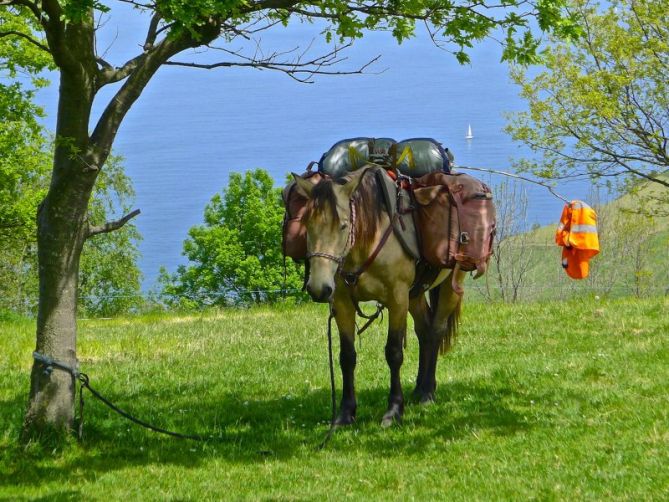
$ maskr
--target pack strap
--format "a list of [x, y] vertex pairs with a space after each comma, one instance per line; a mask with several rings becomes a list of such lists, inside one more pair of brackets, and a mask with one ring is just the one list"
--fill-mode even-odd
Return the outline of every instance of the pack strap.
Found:
[[393, 227], [399, 213], [396, 213], [382, 237], [374, 250], [361, 266], [353, 272], [345, 272], [342, 267], [340, 270], [340, 274], [347, 286], [352, 287], [356, 285], [360, 277], [372, 264], [386, 243], [393, 231]]
[[[449, 195], [451, 199], [455, 204], [459, 223], [463, 220], [464, 209], [463, 206], [464, 203], [462, 191], [462, 185], [448, 186]], [[476, 272], [472, 279], [476, 279], [485, 274], [487, 267], [487, 260], [492, 254], [492, 239], [490, 239], [489, 249], [485, 255], [476, 257], [473, 261]], [[459, 244], [466, 244], [469, 240], [469, 235], [460, 228], [458, 239], [458, 251], [455, 255], [456, 265], [459, 266], [466, 261], [465, 257], [472, 261], [472, 257], [467, 256], [460, 252]], [[476, 194], [477, 198], [492, 199], [492, 194], [489, 190], [488, 192], [481, 192]], [[453, 284], [454, 290], [460, 294], [456, 289], [455, 280], [455, 272], [453, 275]], [[484, 189], [488, 187], [483, 183]]]

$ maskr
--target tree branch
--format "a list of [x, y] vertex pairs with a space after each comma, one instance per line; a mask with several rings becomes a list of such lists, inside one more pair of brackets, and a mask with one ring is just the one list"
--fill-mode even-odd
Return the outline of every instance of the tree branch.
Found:
[[39, 8], [36, 3], [28, 0], [4, 0], [0, 2], [0, 6], [20, 6], [28, 8], [33, 14], [37, 20], [40, 20], [42, 14]]
[[161, 20], [162, 20], [162, 16], [156, 12], [152, 17], [147, 33], [146, 39], [143, 47], [145, 51], [150, 50], [154, 46], [158, 32], [158, 27]]
[[48, 53], [51, 53], [49, 47], [32, 38], [30, 35], [14, 30], [4, 32], [0, 32], [0, 39], [9, 36], [15, 36], [26, 40], [33, 45]]
[[103, 72], [113, 72], [117, 70], [108, 62], [101, 57], [96, 57], [96, 62], [103, 68]]
[[98, 76], [97, 87], [100, 88], [108, 84], [118, 82], [126, 78], [146, 59], [148, 52], [147, 51], [124, 63], [120, 68], [115, 68], [104, 60], [98, 58], [98, 62], [103, 68], [99, 71]]
[[155, 5], [151, 4], [146, 4], [139, 2], [131, 0], [117, 0], [122, 3], [126, 3], [142, 9], [150, 9], [155, 8]]
[[175, 36], [167, 36], [150, 50], [129, 61], [114, 77], [121, 75], [129, 77], [108, 104], [100, 117], [90, 138], [91, 149], [87, 154], [89, 163], [95, 166], [101, 166], [109, 154], [120, 124], [132, 105], [137, 99], [155, 73], [167, 60], [185, 49], [207, 44], [214, 40], [220, 33], [220, 22], [210, 19], [209, 23], [200, 27], [199, 38], [194, 38], [190, 33], [182, 32]]
[[246, 67], [279, 71], [302, 83], [313, 83], [312, 76], [317, 75], [344, 75], [361, 74], [373, 64], [379, 60], [381, 56], [377, 56], [355, 70], [333, 71], [326, 69], [344, 61], [346, 58], [340, 56], [340, 52], [352, 45], [350, 43], [340, 47], [336, 47], [328, 53], [308, 60], [303, 59], [309, 47], [292, 61], [282, 61], [276, 60], [282, 55], [289, 54], [295, 51], [294, 49], [285, 53], [273, 53], [265, 57], [259, 57], [258, 55], [248, 56], [241, 53], [221, 48], [212, 47], [239, 58], [242, 61], [223, 61], [209, 64], [205, 63], [170, 61], [165, 62], [164, 65], [178, 66], [211, 70], [222, 67]]
[[160, 31], [159, 27], [162, 17], [159, 13], [155, 13], [152, 17], [150, 22], [145, 41], [143, 45], [144, 52], [129, 60], [120, 67], [115, 68], [102, 59], [98, 59], [98, 63], [104, 68], [99, 72], [98, 83], [98, 89], [108, 84], [117, 82], [126, 78], [141, 65], [146, 58], [148, 53], [154, 49], [157, 36]]
[[546, 183], [533, 179], [529, 178], [516, 174], [498, 170], [495, 170], [487, 168], [483, 168], [467, 166], [455, 165], [454, 168], [455, 170], [459, 169], [479, 171], [484, 172], [501, 175], [525, 181], [536, 184], [545, 188], [553, 195], [557, 198], [563, 201], [568, 204], [569, 202], [566, 198], [556, 192], [552, 186]]
[[89, 225], [86, 234], [86, 239], [96, 235], [104, 233], [108, 233], [119, 229], [125, 225], [128, 221], [140, 214], [141, 210], [137, 209], [126, 215], [119, 220], [111, 221], [99, 226], [95, 226]]

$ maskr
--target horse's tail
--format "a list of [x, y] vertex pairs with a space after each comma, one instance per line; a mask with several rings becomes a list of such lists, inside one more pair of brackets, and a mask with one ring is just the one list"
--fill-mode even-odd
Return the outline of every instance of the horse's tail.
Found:
[[439, 351], [440, 355], [447, 353], [452, 347], [455, 341], [455, 339], [458, 333], [459, 322], [462, 308], [463, 296], [459, 295], [456, 307], [452, 311], [447, 320], [446, 327], [446, 331], [440, 343]]

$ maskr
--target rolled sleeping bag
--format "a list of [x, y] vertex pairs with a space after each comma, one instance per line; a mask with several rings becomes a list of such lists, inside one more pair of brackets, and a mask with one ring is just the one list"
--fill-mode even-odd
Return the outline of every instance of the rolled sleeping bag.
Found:
[[326, 152], [322, 156], [318, 164], [320, 172], [330, 176], [335, 179], [344, 176], [349, 172], [353, 171], [364, 165], [369, 158], [371, 138], [361, 137], [356, 138], [346, 139], [336, 143]]
[[385, 164], [389, 164], [392, 162], [391, 157], [391, 150], [393, 146], [397, 144], [396, 140], [389, 138], [373, 138], [372, 149], [370, 153], [370, 160], [373, 162], [380, 162]]
[[398, 142], [394, 148], [395, 167], [404, 175], [416, 178], [432, 172], [439, 171], [450, 173], [450, 166], [454, 156], [438, 142], [431, 138], [413, 138]]
[[318, 164], [318, 171], [331, 177], [336, 179], [340, 178], [353, 171], [362, 167], [369, 162], [370, 156], [389, 155], [390, 147], [396, 143], [392, 138], [380, 138], [358, 137], [359, 138], [346, 139], [335, 143], [327, 152], [323, 154]]

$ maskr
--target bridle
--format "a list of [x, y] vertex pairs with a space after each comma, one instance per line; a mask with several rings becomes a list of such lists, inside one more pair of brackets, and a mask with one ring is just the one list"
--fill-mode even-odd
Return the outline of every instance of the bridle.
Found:
[[319, 257], [333, 261], [338, 265], [336, 273], [340, 275], [347, 286], [352, 287], [356, 285], [360, 277], [371, 265], [385, 244], [392, 233], [395, 221], [399, 217], [399, 213], [395, 213], [381, 239], [374, 250], [361, 266], [356, 270], [352, 272], [345, 271], [343, 267], [345, 259], [353, 248], [355, 243], [356, 210], [352, 197], [349, 202], [351, 218], [350, 225], [349, 234], [346, 245], [343, 252], [338, 256], [328, 253], [317, 251], [311, 252], [307, 252], [306, 257], [307, 261], [313, 257]]
[[346, 257], [350, 252], [355, 244], [356, 222], [357, 221], [355, 204], [353, 198], [349, 199], [350, 217], [349, 234], [344, 249], [340, 255], [338, 256], [328, 253], [317, 251], [311, 252], [307, 252], [306, 259], [308, 260], [313, 257], [321, 257], [333, 261], [338, 264], [337, 272], [341, 273], [344, 261]]

